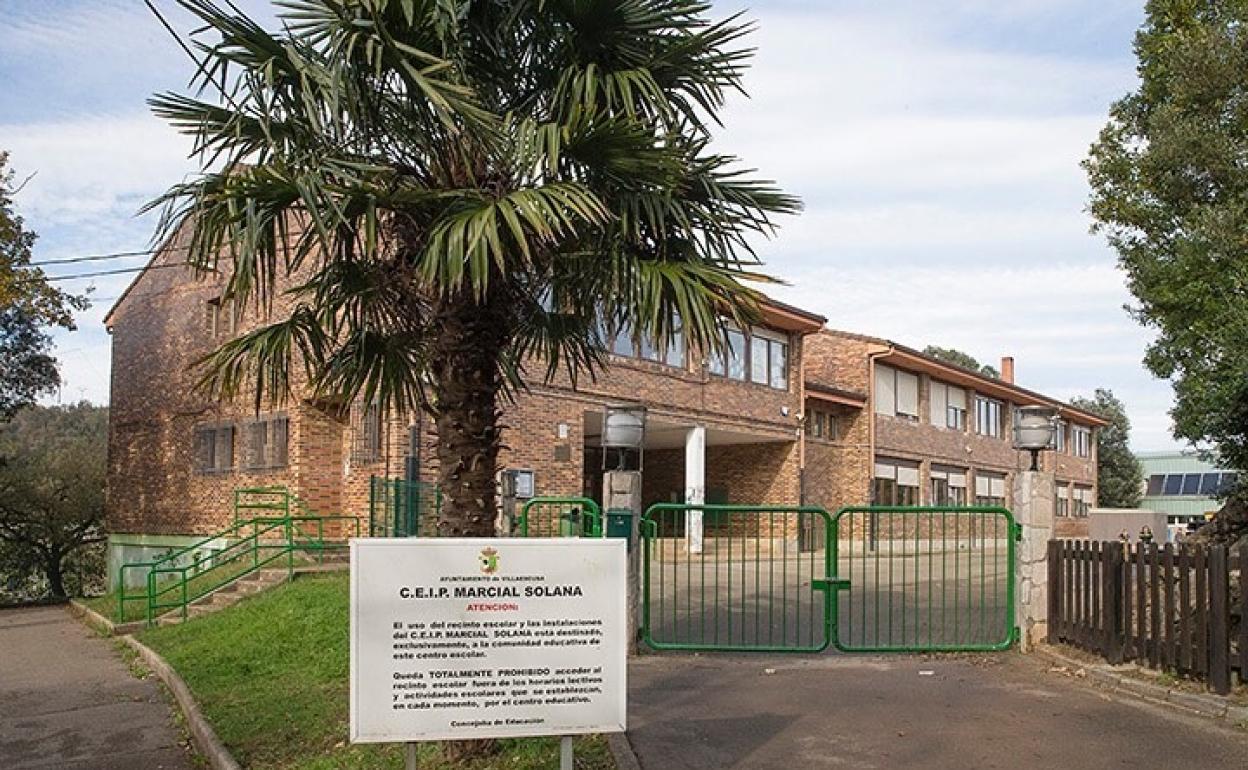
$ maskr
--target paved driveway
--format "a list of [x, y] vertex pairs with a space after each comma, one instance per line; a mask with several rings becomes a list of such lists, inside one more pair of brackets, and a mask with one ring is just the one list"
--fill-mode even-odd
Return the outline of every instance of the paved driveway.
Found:
[[1248, 768], [1248, 733], [1233, 731], [1197, 717], [1186, 718], [1156, 707], [1112, 698], [1082, 683], [1049, 673], [1044, 663], [1015, 654], [929, 658], [913, 656], [865, 657], [828, 654], [815, 656], [649, 655], [630, 663], [629, 737], [645, 770], [724, 770], [730, 768], [797, 770], [824, 768], [1100, 768]]
[[110, 770], [152, 769], [189, 770], [192, 766], [173, 721], [171, 708], [154, 681], [134, 678], [110, 640], [95, 636], [60, 607], [0, 611], [0, 767], [9, 770], [40, 768]]

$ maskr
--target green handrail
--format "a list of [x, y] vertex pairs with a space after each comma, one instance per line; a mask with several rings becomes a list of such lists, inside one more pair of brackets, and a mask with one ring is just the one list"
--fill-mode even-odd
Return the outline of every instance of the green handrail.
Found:
[[[346, 547], [346, 542], [325, 537], [327, 523], [341, 523], [349, 536], [361, 537], [363, 516], [303, 516], [259, 517], [237, 522], [226, 529], [158, 559], [122, 565], [119, 571], [118, 619], [125, 619], [126, 603], [143, 599], [146, 603], [145, 619], [149, 626], [164, 612], [180, 610], [185, 620], [190, 603], [285, 557], [287, 570], [293, 573], [295, 551], [315, 552], [323, 563], [324, 551]], [[127, 593], [125, 580], [128, 570], [143, 569], [147, 570], [145, 590], [141, 594]], [[230, 542], [225, 547], [206, 554], [195, 554], [203, 545], [224, 539]]]
[[603, 537], [602, 515], [596, 502], [591, 499], [582, 497], [552, 497], [533, 497], [523, 504], [518, 524], [521, 537], [529, 537], [529, 514], [534, 507], [571, 508], [569, 512], [561, 515], [570, 519], [578, 513], [580, 517], [576, 520], [580, 537]]

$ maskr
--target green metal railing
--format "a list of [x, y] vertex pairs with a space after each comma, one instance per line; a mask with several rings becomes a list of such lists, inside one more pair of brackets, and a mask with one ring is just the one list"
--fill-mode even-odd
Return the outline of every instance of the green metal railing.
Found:
[[[168, 611], [179, 610], [183, 619], [187, 619], [189, 604], [280, 559], [284, 559], [288, 572], [293, 572], [294, 562], [291, 519], [287, 517], [279, 519], [256, 519], [238, 523], [217, 538], [235, 536], [235, 541], [220, 550], [178, 565], [174, 554], [153, 566], [147, 575], [147, 624], [152, 624], [156, 618]], [[242, 534], [250, 528], [250, 534]]]
[[1004, 650], [1014, 642], [1014, 580], [1015, 544], [1020, 532], [1008, 510], [998, 507], [852, 507], [839, 510], [835, 517], [829, 551], [836, 576], [847, 583], [844, 593], [835, 597], [835, 647], [846, 652], [931, 652]]
[[[798, 549], [799, 533], [816, 528], [830, 534], [833, 520], [827, 511], [819, 507], [655, 504], [648, 509], [640, 523], [644, 539], [642, 638], [653, 649], [788, 652], [819, 652], [829, 647], [833, 632], [835, 582], [828, 579], [832, 572], [831, 553], [825, 549]], [[703, 533], [701, 553], [691, 553], [691, 536], [700, 515]]]
[[282, 518], [291, 516], [292, 504], [298, 499], [284, 486], [275, 485], [271, 486], [239, 488], [233, 491], [233, 518], [236, 523], [261, 517]]
[[376, 537], [408, 537], [437, 534], [432, 530], [441, 508], [441, 493], [436, 484], [371, 476], [370, 480], [369, 497], [369, 535]]
[[[304, 516], [265, 516], [236, 522], [230, 527], [158, 559], [121, 565], [118, 577], [118, 619], [125, 619], [127, 604], [140, 601], [145, 603], [144, 619], [150, 625], [164, 612], [179, 610], [185, 619], [190, 603], [284, 558], [287, 571], [293, 570], [296, 553], [309, 553], [323, 563], [325, 552], [347, 548], [347, 537], [361, 537], [364, 518], [353, 516]], [[126, 578], [137, 570], [144, 572], [143, 591], [128, 592]]]
[[520, 537], [603, 537], [603, 519], [597, 503], [591, 499], [580, 497], [536, 497], [528, 500], [522, 507], [517, 529]]

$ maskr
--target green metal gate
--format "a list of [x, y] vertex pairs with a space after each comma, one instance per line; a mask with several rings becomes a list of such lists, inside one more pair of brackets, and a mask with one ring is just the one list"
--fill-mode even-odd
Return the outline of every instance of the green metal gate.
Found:
[[[828, 533], [833, 520], [825, 509], [815, 507], [657, 504], [650, 507], [640, 523], [644, 541], [642, 637], [651, 648], [662, 650], [777, 651], [819, 652], [831, 644], [834, 598], [830, 590], [831, 554], [827, 549], [799, 549], [797, 536], [813, 522]], [[702, 553], [690, 553], [689, 523], [700, 515], [704, 534]]]
[[843, 589], [836, 598], [835, 647], [845, 652], [930, 652], [1006, 650], [1014, 641], [1014, 584], [1015, 544], [1020, 532], [1008, 510], [998, 507], [850, 507], [837, 512], [829, 541], [832, 561]]
[[603, 537], [603, 523], [599, 507], [592, 499], [580, 497], [535, 497], [526, 501], [522, 508], [517, 527], [519, 537]]
[[[647, 511], [641, 523], [643, 542], [642, 637], [652, 649], [686, 650], [819, 652], [831, 646], [846, 652], [915, 652], [1001, 650], [1013, 644], [1015, 542], [1019, 531], [1007, 509], [994, 507], [858, 507], [841, 509], [834, 517], [821, 507], [657, 504]], [[700, 514], [704, 533], [701, 553], [691, 553], [690, 524]]]

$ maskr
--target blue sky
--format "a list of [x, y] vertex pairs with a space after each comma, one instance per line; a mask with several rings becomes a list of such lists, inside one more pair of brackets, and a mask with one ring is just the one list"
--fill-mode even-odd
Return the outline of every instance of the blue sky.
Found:
[[[1086, 185], [1078, 164], [1102, 124], [1108, 104], [1135, 85], [1132, 34], [1142, 19], [1142, 0], [949, 0], [829, 0], [822, 2], [715, 3], [718, 14], [746, 8], [759, 25], [752, 42], [760, 49], [746, 84], [752, 97], [732, 99], [718, 144], [804, 198], [807, 212], [786, 222], [777, 240], [759, 246], [770, 270], [790, 283], [774, 292], [781, 298], [826, 315], [834, 327], [876, 334], [918, 347], [931, 343], [962, 348], [986, 362], [1015, 355], [1020, 384], [1067, 399], [1108, 386], [1128, 403], [1138, 450], [1170, 447], [1170, 386], [1151, 377], [1139, 363], [1150, 334], [1131, 321], [1122, 307], [1130, 301], [1111, 251], [1087, 230]], [[153, 220], [134, 216], [141, 203], [194, 170], [186, 141], [149, 116], [144, 99], [154, 91], [184, 87], [190, 62], [138, 0], [4, 0], [0, 47], [0, 140], [19, 176], [36, 173], [16, 203], [39, 237], [36, 260], [139, 249], [149, 245]], [[64, 283], [75, 291], [93, 287], [96, 306], [79, 317], [79, 330], [56, 337], [66, 382], [60, 398], [108, 401], [109, 345], [100, 319], [129, 276]], [[268, 3], [252, 0], [241, 5], [264, 12]], [[105, 263], [113, 267], [142, 263], [142, 259]], [[180, 24], [170, 1], [158, 2]]]

